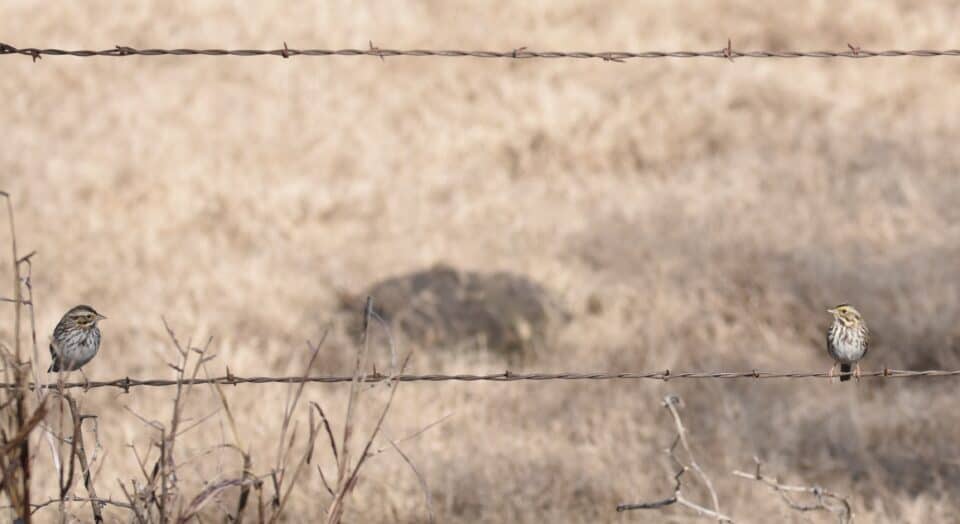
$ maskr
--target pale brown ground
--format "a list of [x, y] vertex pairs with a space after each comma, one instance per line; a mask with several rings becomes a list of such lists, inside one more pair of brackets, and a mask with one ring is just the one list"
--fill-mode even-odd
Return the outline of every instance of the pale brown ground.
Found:
[[[825, 371], [831, 364], [822, 346], [828, 306], [849, 300], [864, 313], [877, 336], [864, 368], [958, 368], [960, 168], [960, 59], [778, 60], [517, 61], [401, 58], [95, 58], [0, 58], [0, 186], [16, 198], [21, 250], [37, 249], [35, 286], [42, 346], [65, 308], [83, 301], [108, 314], [102, 355], [86, 369], [91, 378], [170, 376], [162, 314], [185, 340], [212, 337], [218, 365], [240, 375], [297, 372], [324, 322], [336, 322], [316, 373], [343, 372], [352, 351], [336, 314], [338, 291], [356, 292], [377, 279], [443, 262], [469, 270], [521, 272], [551, 288], [574, 315], [555, 342], [511, 370], [763, 369]], [[429, 483], [441, 522], [689, 522], [690, 513], [680, 509], [617, 515], [614, 505], [668, 495], [668, 464], [660, 451], [672, 438], [670, 420], [658, 405], [664, 393], [680, 393], [699, 458], [718, 486], [723, 510], [747, 522], [829, 522], [826, 515], [789, 513], [764, 487], [728, 475], [760, 455], [785, 481], [815, 483], [851, 496], [859, 522], [956, 521], [960, 481], [956, 380], [937, 379], [832, 384], [822, 380], [403, 385], [386, 430], [395, 438], [453, 412], [451, 419], [404, 446]], [[731, 37], [737, 49], [940, 48], [957, 47], [955, 2], [795, 3], [607, 2], [477, 3], [293, 2], [280, 6], [204, 1], [176, 7], [100, 1], [74, 5], [13, 1], [0, 8], [0, 39], [13, 45], [70, 48], [173, 47], [367, 47], [496, 49], [635, 50], [718, 49]], [[101, 496], [123, 497], [115, 481], [136, 475], [128, 443], [146, 446], [152, 434], [122, 407], [164, 418], [172, 390], [91, 391], [83, 398], [88, 410], [99, 414], [106, 459], [98, 478]], [[423, 521], [426, 513], [416, 479], [395, 454], [375, 458], [349, 505], [349, 522]], [[273, 465], [284, 386], [229, 388], [260, 472]], [[411, 363], [412, 372], [492, 372], [508, 365], [494, 355], [420, 350]], [[295, 492], [288, 521], [304, 523], [328, 504], [314, 471]], [[226, 454], [187, 472], [185, 483], [237, 471], [236, 457]], [[190, 455], [222, 440], [220, 421], [185, 436], [180, 450]], [[340, 416], [345, 387], [311, 385], [305, 394]], [[208, 389], [199, 391], [191, 409], [202, 415], [217, 406]], [[36, 478], [36, 492], [52, 495], [53, 480]], [[34, 467], [49, 474], [49, 456], [41, 452]], [[599, 315], [586, 312], [591, 296], [603, 303]], [[4, 256], [0, 277], [8, 283], [10, 264]]]

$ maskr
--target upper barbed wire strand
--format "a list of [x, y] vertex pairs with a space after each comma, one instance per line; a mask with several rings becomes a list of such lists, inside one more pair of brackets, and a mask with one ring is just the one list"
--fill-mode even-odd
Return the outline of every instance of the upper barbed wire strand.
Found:
[[[516, 373], [509, 371], [491, 374], [404, 374], [397, 377], [400, 382], [444, 382], [448, 381], [467, 382], [483, 381], [494, 382], [594, 380], [638, 380], [643, 379], [667, 381], [682, 379], [785, 379], [832, 378], [826, 372], [772, 372], [755, 370], [730, 372], [718, 371], [694, 372], [676, 372], [662, 371], [633, 373], [629, 372], [613, 373], [609, 372], [587, 373], [568, 372], [550, 373]], [[184, 380], [181, 384], [212, 384], [227, 385], [276, 383], [280, 384], [303, 383], [350, 383], [354, 377], [347, 375], [310, 376], [244, 377], [227, 375], [218, 377]], [[64, 383], [63, 388], [82, 388], [89, 389], [111, 387], [126, 390], [137, 387], [161, 387], [176, 386], [178, 381], [170, 379], [135, 379], [127, 377], [108, 381], [72, 382]], [[960, 370], [924, 370], [920, 371], [885, 369], [881, 371], [861, 373], [860, 378], [890, 378], [951, 377], [960, 376]], [[390, 376], [377, 373], [365, 375], [364, 381], [370, 383], [390, 381]], [[60, 387], [56, 382], [41, 386], [50, 389], [56, 389]], [[16, 386], [9, 383], [0, 383], [0, 388], [9, 389]], [[31, 389], [35, 388], [35, 384], [29, 384]]]
[[504, 51], [471, 50], [393, 49], [376, 47], [371, 43], [368, 49], [302, 49], [290, 48], [284, 43], [284, 48], [272, 49], [203, 49], [181, 48], [138, 48], [123, 46], [100, 50], [68, 50], [52, 48], [24, 47], [20, 48], [0, 42], [0, 54], [29, 56], [36, 60], [45, 56], [102, 57], [151, 56], [275, 56], [283, 58], [298, 56], [326, 57], [330, 56], [417, 57], [463, 57], [509, 59], [597, 59], [616, 62], [634, 59], [673, 58], [720, 58], [730, 60], [738, 58], [837, 58], [922, 57], [960, 56], [960, 49], [930, 50], [894, 50], [872, 51], [848, 44], [848, 50], [834, 51], [768, 51], [764, 50], [748, 51], [736, 51], [729, 42], [726, 48], [709, 51], [645, 51], [639, 52], [617, 51], [595, 52], [573, 51], [535, 51], [525, 47]]

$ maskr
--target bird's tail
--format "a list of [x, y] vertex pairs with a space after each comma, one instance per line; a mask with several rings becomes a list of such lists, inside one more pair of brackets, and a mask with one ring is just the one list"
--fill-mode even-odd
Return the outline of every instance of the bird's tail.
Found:
[[851, 365], [849, 364], [841, 363], [840, 368], [841, 377], [840, 375], [840, 381], [847, 381], [851, 378], [849, 374], [851, 371]]

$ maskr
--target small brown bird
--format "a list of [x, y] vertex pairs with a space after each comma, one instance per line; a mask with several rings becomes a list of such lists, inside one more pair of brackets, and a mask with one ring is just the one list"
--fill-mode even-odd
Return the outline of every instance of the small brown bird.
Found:
[[97, 323], [106, 318], [87, 305], [78, 305], [69, 310], [61, 319], [54, 330], [52, 339], [49, 348], [53, 361], [47, 372], [73, 371], [77, 370], [94, 358], [100, 346], [101, 336]]
[[[850, 373], [851, 365], [855, 365], [854, 377], [860, 378], [860, 366], [859, 361], [867, 354], [869, 343], [869, 332], [866, 324], [862, 316], [852, 305], [842, 304], [827, 310], [834, 317], [833, 322], [828, 331], [826, 337], [828, 354], [836, 360], [835, 364], [831, 368], [829, 374], [832, 378], [837, 364], [840, 364], [840, 373]], [[846, 381], [850, 379], [850, 375], [842, 375], [839, 380]]]

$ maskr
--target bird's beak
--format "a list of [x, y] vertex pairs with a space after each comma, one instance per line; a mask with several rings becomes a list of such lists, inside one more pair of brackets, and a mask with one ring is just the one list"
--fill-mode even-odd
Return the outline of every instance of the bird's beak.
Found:
[[97, 321], [107, 319], [107, 317], [103, 315], [99, 314], [97, 314]]
[[834, 308], [829, 308], [826, 310], [828, 313], [835, 314], [836, 314], [836, 309]]

